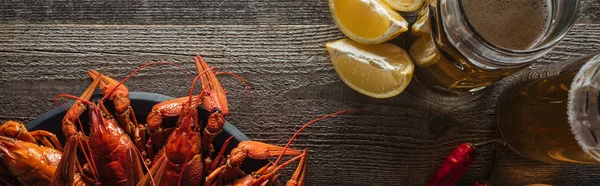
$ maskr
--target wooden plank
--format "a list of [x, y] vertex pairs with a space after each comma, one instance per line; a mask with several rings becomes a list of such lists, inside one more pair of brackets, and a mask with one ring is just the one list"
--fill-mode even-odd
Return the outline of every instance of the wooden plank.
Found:
[[[90, 82], [86, 74], [88, 69], [96, 69], [109, 75], [121, 78], [141, 64], [152, 61], [171, 61], [183, 65], [186, 71], [194, 71], [191, 55], [203, 55], [210, 64], [224, 71], [232, 71], [241, 75], [251, 84], [255, 98], [249, 98], [243, 86], [235, 78], [221, 77], [222, 82], [229, 92], [231, 114], [226, 118], [255, 140], [282, 145], [300, 125], [320, 115], [351, 107], [363, 107], [363, 111], [325, 120], [309, 128], [296, 142], [294, 147], [310, 149], [308, 185], [362, 185], [373, 183], [380, 185], [424, 185], [447, 155], [457, 145], [464, 142], [476, 142], [496, 138], [494, 108], [496, 97], [506, 83], [505, 81], [473, 95], [458, 97], [443, 97], [411, 83], [406, 91], [397, 97], [382, 100], [365, 97], [348, 88], [339, 80], [330, 63], [323, 43], [345, 37], [334, 26], [221, 26], [201, 25], [197, 26], [65, 25], [1, 25], [0, 31], [0, 123], [12, 118], [25, 122], [50, 109], [52, 97], [59, 93], [80, 94]], [[492, 177], [492, 183], [502, 185], [545, 183], [572, 185], [591, 185], [600, 182], [599, 167], [570, 165], [550, 165], [522, 158], [504, 147], [498, 147], [498, 163]], [[146, 91], [181, 97], [187, 93], [191, 76], [173, 67], [150, 67], [134, 77], [127, 84], [132, 91]], [[531, 68], [600, 50], [600, 24], [576, 25], [562, 43]], [[484, 177], [490, 167], [492, 146], [481, 149], [477, 161], [460, 181], [460, 185], [469, 184]]]
[[[36, 23], [53, 24], [141, 24], [148, 25], [152, 24], [231, 25], [307, 25], [332, 24], [329, 13], [328, 0], [305, 0], [301, 1], [289, 0], [205, 0], [201, 1], [187, 0], [166, 1], [156, 0], [101, 1], [87, 0], [41, 1], [26, 1], [22, 0], [14, 1], [0, 1], [0, 23], [32, 24]], [[596, 0], [581, 0], [582, 8], [580, 22], [600, 21], [600, 12], [596, 11], [600, 8], [600, 3]]]
[[600, 20], [600, 11], [597, 10], [600, 6], [600, 1], [594, 0], [582, 0], [581, 3], [581, 7], [579, 15], [580, 15], [579, 22], [596, 22]]
[[158, 0], [103, 1], [85, 0], [68, 0], [66, 1], [0, 1], [0, 22], [5, 23], [67, 23], [90, 24], [186, 24], [245, 25], [280, 24], [298, 25], [303, 24], [331, 24], [327, 2], [322, 0], [306, 0], [301, 3], [293, 0], [266, 0], [262, 1], [248, 0], [205, 0], [201, 1], [187, 0], [164, 1]]

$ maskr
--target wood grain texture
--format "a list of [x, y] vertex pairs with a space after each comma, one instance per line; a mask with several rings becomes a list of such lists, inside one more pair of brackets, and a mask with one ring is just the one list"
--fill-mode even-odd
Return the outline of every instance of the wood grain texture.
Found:
[[[44, 0], [26, 1], [0, 0], [0, 23], [23, 24], [39, 23], [46, 24], [149, 24], [204, 25], [208, 24], [217, 25], [320, 25], [333, 23], [330, 18], [327, 0], [304, 0], [300, 1], [290, 0], [203, 0], [199, 1], [187, 0], [164, 1], [160, 0], [131, 0], [123, 1], [111, 0], [107, 1], [87, 0], [64, 0], [60, 1]], [[581, 0], [582, 5], [580, 22], [591, 22], [600, 20], [600, 2], [596, 0]]]
[[329, 17], [327, 1], [321, 0], [305, 0], [301, 2], [293, 0], [205, 0], [198, 1], [192, 0], [176, 0], [172, 1], [152, 0], [131, 0], [123, 1], [111, 0], [107, 1], [85, 0], [77, 0], [55, 1], [49, 0], [21, 1], [1, 0], [0, 5], [0, 23], [53, 23], [104, 24], [205, 24], [228, 25], [251, 25], [272, 24], [301, 25], [328, 24], [332, 22]]
[[[296, 140], [294, 148], [308, 148], [310, 154], [308, 178], [308, 185], [424, 185], [451, 150], [460, 143], [496, 139], [494, 106], [496, 97], [511, 78], [475, 94], [459, 97], [444, 97], [422, 88], [412, 82], [404, 93], [389, 99], [372, 99], [355, 92], [344, 85], [337, 77], [324, 47], [324, 43], [345, 37], [332, 25], [266, 25], [262, 26], [184, 25], [145, 26], [117, 25], [0, 25], [0, 118], [0, 122], [12, 119], [26, 122], [50, 109], [52, 97], [59, 93], [80, 94], [90, 82], [86, 74], [88, 69], [96, 69], [109, 75], [120, 78], [143, 63], [154, 61], [171, 61], [182, 65], [191, 73], [194, 69], [192, 55], [203, 55], [209, 63], [224, 71], [232, 71], [246, 78], [252, 88], [255, 98], [249, 98], [241, 84], [233, 78], [223, 76], [222, 82], [229, 91], [231, 115], [227, 118], [250, 137], [258, 140], [281, 145], [304, 123], [321, 115], [352, 107], [363, 107], [362, 111], [325, 120], [312, 126]], [[572, 165], [550, 165], [522, 158], [504, 147], [499, 147], [497, 165], [493, 172], [491, 183], [499, 185], [520, 185], [532, 183], [545, 183], [565, 185], [594, 185], [600, 181], [599, 167]], [[190, 75], [168, 65], [145, 69], [127, 83], [130, 90], [154, 92], [172, 96], [184, 96], [188, 90]], [[531, 68], [549, 63], [553, 63], [600, 50], [600, 24], [581, 24], [576, 26], [563, 42]], [[481, 149], [476, 162], [458, 182], [461, 186], [483, 178], [488, 172], [492, 158], [492, 146]]]
[[[80, 94], [90, 82], [86, 74], [88, 69], [95, 69], [120, 79], [143, 63], [154, 61], [171, 61], [183, 65], [186, 72], [170, 66], [151, 67], [138, 74], [127, 83], [130, 90], [154, 92], [174, 96], [186, 95], [194, 68], [191, 56], [201, 55], [221, 70], [237, 72], [250, 83], [255, 97], [250, 99], [241, 84], [231, 76], [220, 79], [229, 92], [231, 115], [227, 118], [251, 138], [282, 145], [300, 125], [320, 115], [351, 107], [363, 107], [362, 111], [325, 120], [312, 126], [296, 140], [294, 147], [310, 149], [308, 185], [424, 185], [451, 150], [458, 144], [498, 138], [495, 128], [495, 104], [498, 94], [518, 76], [528, 74], [523, 71], [473, 95], [458, 97], [444, 97], [422, 88], [413, 81], [404, 93], [389, 99], [372, 99], [355, 92], [344, 85], [335, 74], [323, 43], [345, 37], [331, 23], [326, 0], [248, 0], [162, 1], [158, 0], [108, 1], [75, 0], [55, 1], [18, 1], [0, 0], [0, 109], [0, 123], [11, 119], [26, 122], [50, 109], [52, 97], [59, 93]], [[522, 158], [504, 147], [497, 146], [497, 163], [490, 182], [495, 185], [521, 185], [533, 183], [543, 183], [563, 185], [597, 185], [600, 181], [600, 167], [574, 165], [551, 165]], [[580, 23], [554, 50], [529, 68], [558, 62], [600, 50], [600, 2], [596, 0], [582, 0]], [[481, 149], [476, 162], [459, 181], [459, 185], [466, 185], [483, 178], [491, 168], [492, 146]], [[291, 168], [285, 171], [285, 178], [289, 177]]]

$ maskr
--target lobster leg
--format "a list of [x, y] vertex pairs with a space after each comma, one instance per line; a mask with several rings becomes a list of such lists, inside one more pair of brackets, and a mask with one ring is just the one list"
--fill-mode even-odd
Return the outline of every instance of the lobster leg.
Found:
[[[204, 186], [223, 185], [225, 185], [225, 183], [231, 183], [239, 177], [246, 175], [242, 170], [237, 167], [230, 167], [226, 165], [224, 165], [219, 167], [212, 172], [207, 176], [206, 177], [204, 182]], [[268, 168], [268, 165], [264, 167]]]
[[223, 125], [224, 127], [225, 120], [223, 116], [220, 112], [213, 112], [209, 117], [207, 121], [207, 124], [203, 132], [202, 139], [202, 147], [203, 153], [207, 158], [212, 156], [214, 149], [212, 145], [212, 141], [222, 132]]
[[[134, 132], [134, 136], [133, 141], [134, 142], [136, 147], [141, 150], [144, 149], [146, 150], [142, 152], [143, 157], [149, 161], [152, 157], [150, 155], [150, 151], [152, 151], [151, 146], [148, 149], [146, 145], [147, 137], [146, 133], [147, 129], [144, 125], [139, 125], [135, 128]], [[151, 162], [146, 162], [146, 164], [149, 164]]]
[[292, 177], [286, 184], [286, 186], [302, 186], [304, 185], [304, 181], [306, 170], [307, 161], [308, 159], [307, 150], [304, 150], [303, 155], [301, 158], [297, 168], [292, 176]]
[[[28, 132], [25, 126], [18, 122], [12, 121], [8, 121], [0, 126], [0, 136], [11, 137], [19, 140], [37, 144], [38, 142], [49, 148], [55, 148], [60, 151], [62, 151], [62, 146], [57, 138], [54, 134], [47, 131], [41, 130], [34, 131], [32, 132]], [[47, 140], [50, 139], [50, 141]]]
[[[206, 179], [205, 186], [211, 185], [217, 182], [224, 182], [224, 184], [229, 184], [235, 181], [239, 177], [244, 175], [244, 172], [239, 169], [239, 167], [243, 161], [247, 158], [258, 159], [266, 159], [269, 157], [277, 157], [281, 155], [281, 154], [289, 156], [298, 155], [302, 155], [304, 152], [293, 149], [287, 149], [284, 153], [284, 147], [269, 144], [255, 141], [243, 141], [238, 144], [238, 147], [234, 148], [230, 153], [230, 155], [226, 165], [221, 166], [209, 174]], [[261, 173], [262, 167], [261, 170], [254, 173]]]
[[243, 161], [246, 157], [257, 159], [265, 159], [269, 157], [277, 157], [282, 154], [288, 156], [299, 155], [303, 152], [298, 150], [292, 149], [283, 150], [286, 148], [278, 146], [256, 141], [244, 141], [239, 143], [237, 147], [232, 150], [230, 154], [230, 158], [228, 163], [232, 166], [239, 166]]
[[139, 125], [135, 119], [135, 114], [132, 108], [131, 111], [131, 118], [133, 118], [135, 122], [134, 122], [136, 125], [134, 129], [133, 128], [133, 133], [132, 140], [136, 146], [141, 152], [142, 150], [142, 156], [147, 160], [146, 165], [149, 165], [152, 157], [150, 156], [148, 151], [152, 151], [153, 149], [147, 147], [145, 144], [146, 141], [150, 141], [148, 139], [147, 133], [148, 129], [145, 125], [140, 124]]
[[96, 80], [100, 80], [99, 86], [102, 91], [104, 95], [110, 94], [109, 99], [114, 101], [115, 108], [117, 113], [117, 117], [122, 128], [130, 137], [134, 137], [133, 131], [138, 125], [133, 110], [130, 105], [129, 92], [127, 88], [116, 80], [100, 73], [94, 70], [88, 71], [89, 76]]
[[274, 181], [278, 181], [272, 178], [280, 176], [279, 175], [279, 170], [292, 162], [296, 161], [299, 159], [306, 158], [306, 151], [303, 152], [303, 153], [287, 161], [276, 167], [270, 167], [267, 174], [260, 175], [259, 177], [255, 179], [249, 184], [248, 185], [254, 186], [258, 186], [265, 185], [271, 183], [271, 185]]
[[[149, 159], [155, 159], [156, 157], [160, 157], [163, 152], [164, 154], [164, 151], [159, 151], [158, 153], [154, 153], [154, 152], [153, 148], [155, 144], [159, 149], [165, 149], [161, 146], [166, 143], [166, 138], [172, 133], [175, 128], [169, 128], [165, 129], [162, 129], [158, 131], [158, 132], [151, 135], [145, 146], [147, 154]], [[161, 141], [159, 142], [154, 142], [156, 141]]]
[[132, 147], [130, 147], [127, 152], [127, 162], [126, 166], [127, 178], [127, 184], [125, 185], [132, 186], [133, 186], [141, 180], [143, 176], [143, 172], [141, 163], [141, 159], [139, 157], [135, 152], [135, 149], [132, 149]]
[[211, 172], [216, 169], [219, 164], [219, 163], [223, 157], [224, 154], [226, 149], [229, 144], [231, 139], [233, 139], [233, 136], [231, 136], [224, 142], [222, 147], [218, 154], [212, 162], [208, 168], [208, 171], [206, 172]]
[[51, 184], [52, 186], [73, 185], [74, 181], [74, 176], [75, 174], [74, 167], [76, 163], [76, 150], [77, 148], [76, 141], [77, 136], [71, 136], [66, 143], [64, 151], [60, 162], [57, 167], [57, 170], [54, 175]]
[[255, 179], [261, 175], [267, 174], [269, 169], [272, 169], [273, 164], [272, 163], [268, 163], [268, 164], [262, 167], [258, 170], [254, 172], [239, 179], [235, 180], [235, 183], [234, 181], [233, 185], [238, 186], [245, 186], [251, 184], [254, 180]]
[[[41, 142], [43, 144], [48, 147], [53, 147], [62, 152], [63, 148], [56, 135], [50, 132], [43, 130], [36, 130], [29, 133], [36, 139], [36, 140]], [[47, 140], [50, 139], [50, 141]]]
[[76, 100], [75, 102], [67, 112], [65, 116], [62, 121], [62, 130], [66, 137], [68, 138], [78, 133], [75, 124], [75, 122], [79, 117], [86, 109], [86, 106], [85, 106], [81, 100], [83, 100], [89, 100], [92, 96], [93, 93], [100, 82], [100, 78], [93, 81], [93, 82], [84, 92], [80, 97], [80, 100]]
[[[51, 185], [53, 186], [76, 185], [90, 185], [94, 182], [99, 184], [99, 180], [94, 172], [94, 179], [87, 178], [84, 174], [80, 174], [83, 170], [80, 165], [76, 157], [78, 148], [85, 149], [82, 145], [81, 141], [86, 139], [81, 133], [77, 134], [72, 136], [68, 139], [66, 144], [60, 161], [57, 166], [55, 174], [53, 175]], [[75, 172], [76, 167], [79, 171], [79, 173]], [[92, 169], [91, 171], [96, 171]]]
[[166, 166], [167, 161], [165, 156], [161, 156], [156, 160], [155, 161], [153, 165], [147, 173], [141, 179], [137, 184], [137, 186], [156, 185], [161, 181], [164, 170]]
[[249, 175], [244, 176], [244, 177], [237, 180], [232, 184], [235, 186], [255, 186], [272, 185], [276, 185], [280, 184], [276, 178], [279, 177], [278, 171], [282, 168], [293, 162], [306, 157], [306, 150], [302, 154], [298, 155], [291, 159], [276, 167], [274, 164], [269, 164], [265, 166], [257, 171]]

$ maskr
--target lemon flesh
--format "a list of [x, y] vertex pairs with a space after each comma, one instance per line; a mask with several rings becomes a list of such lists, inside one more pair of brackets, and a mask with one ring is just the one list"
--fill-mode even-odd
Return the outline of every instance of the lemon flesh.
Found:
[[405, 12], [410, 12], [415, 11], [419, 9], [425, 4], [424, 1], [426, 0], [385, 0], [385, 1], [389, 6], [398, 11]]
[[365, 45], [349, 39], [344, 39], [325, 44], [330, 54], [332, 63], [338, 75], [343, 82], [351, 88], [365, 95], [376, 98], [386, 98], [395, 96], [402, 92], [410, 82], [414, 70], [414, 66], [407, 52], [395, 45], [390, 43], [384, 43], [372, 45]]
[[396, 37], [400, 34], [408, 30], [408, 22], [399, 14], [382, 1], [378, 0], [330, 0], [329, 3], [330, 11], [336, 25], [346, 36], [360, 43], [367, 44], [378, 44], [392, 39]]

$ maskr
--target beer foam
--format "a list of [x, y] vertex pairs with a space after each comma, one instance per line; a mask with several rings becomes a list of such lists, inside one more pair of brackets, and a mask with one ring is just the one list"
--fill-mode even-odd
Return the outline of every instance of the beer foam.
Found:
[[533, 1], [529, 0], [460, 0], [463, 11], [469, 23], [476, 32], [487, 41], [498, 46], [510, 49], [520, 50], [533, 48], [541, 41], [548, 30], [550, 24], [552, 3], [550, 0], [537, 0]]

